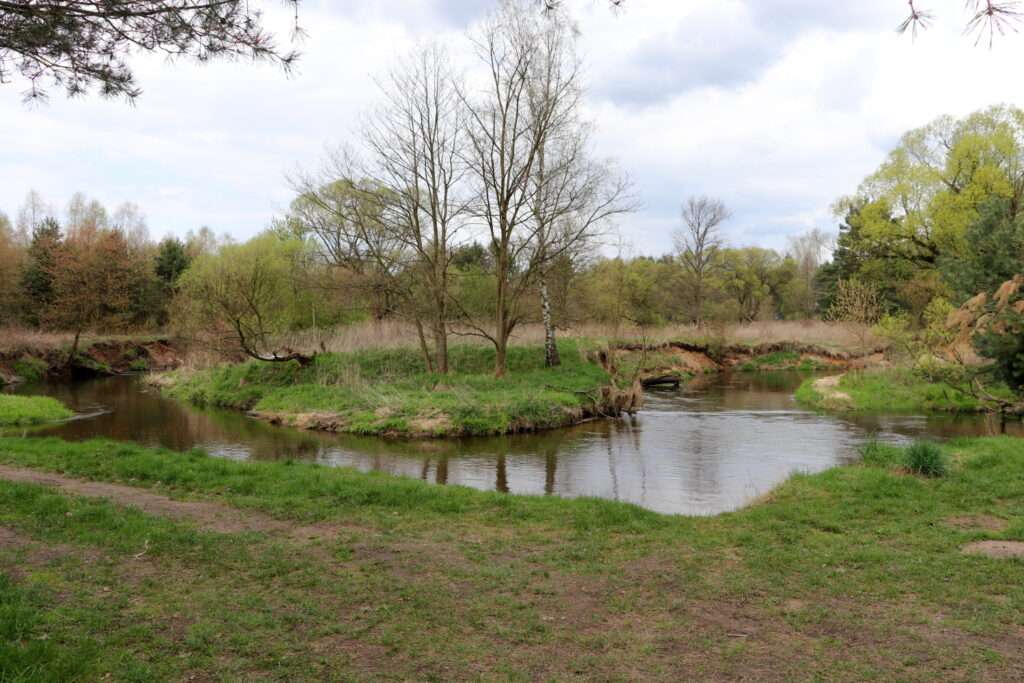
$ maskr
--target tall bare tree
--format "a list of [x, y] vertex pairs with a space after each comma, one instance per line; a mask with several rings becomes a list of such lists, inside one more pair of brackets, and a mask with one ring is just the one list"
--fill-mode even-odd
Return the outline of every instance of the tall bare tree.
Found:
[[[462, 147], [466, 122], [463, 102], [457, 91], [447, 53], [433, 45], [417, 52], [394, 69], [382, 84], [383, 102], [369, 117], [364, 133], [365, 153], [358, 161], [354, 155], [333, 154], [320, 176], [300, 178], [295, 185], [301, 196], [292, 206], [292, 218], [316, 239], [327, 262], [361, 274], [372, 268], [377, 284], [402, 305], [400, 310], [415, 322], [428, 368], [441, 373], [448, 373], [448, 331], [453, 244], [467, 217], [465, 192], [461, 186], [465, 171]], [[432, 347], [427, 343], [425, 326], [430, 332]]]
[[692, 279], [692, 289], [693, 321], [699, 324], [703, 322], [705, 299], [706, 281], [714, 265], [716, 257], [722, 246], [721, 225], [732, 216], [722, 201], [704, 196], [689, 198], [682, 208], [682, 227], [674, 236], [676, 248], [682, 263], [688, 274]]
[[[487, 75], [485, 88], [476, 96], [462, 91], [470, 115], [467, 163], [475, 193], [474, 214], [486, 231], [493, 257], [494, 319], [489, 327], [467, 318], [466, 322], [474, 333], [491, 341], [496, 349], [495, 375], [505, 375], [509, 337], [527, 314], [525, 297], [539, 281], [545, 290], [543, 273], [550, 263], [565, 256], [591, 236], [610, 217], [623, 210], [621, 203], [627, 185], [606, 167], [587, 158], [587, 137], [578, 117], [582, 93], [572, 30], [565, 18], [554, 12], [538, 16], [532, 3], [522, 0], [506, 0], [486, 23], [474, 42]], [[547, 316], [549, 363], [558, 362], [548, 301]]]
[[367, 175], [384, 188], [382, 222], [402, 248], [412, 255], [418, 290], [422, 294], [433, 338], [434, 371], [448, 373], [448, 333], [451, 263], [454, 243], [467, 217], [467, 205], [461, 183], [464, 175], [463, 150], [466, 115], [463, 103], [459, 96], [448, 56], [440, 46], [432, 46], [419, 51], [392, 71], [383, 87], [385, 102], [370, 120], [365, 136], [368, 149]]

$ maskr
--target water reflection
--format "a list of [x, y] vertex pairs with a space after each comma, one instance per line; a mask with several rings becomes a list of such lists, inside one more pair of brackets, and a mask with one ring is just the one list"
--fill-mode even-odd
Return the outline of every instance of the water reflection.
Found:
[[[411, 477], [439, 484], [454, 484], [521, 494], [600, 497], [631, 502], [666, 513], [709, 514], [735, 509], [770, 490], [794, 471], [816, 472], [855, 459], [858, 445], [871, 436], [896, 441], [922, 436], [941, 437], [998, 433], [999, 425], [980, 417], [959, 418], [877, 417], [843, 420], [802, 411], [791, 396], [802, 378], [793, 374], [706, 377], [679, 390], [650, 392], [644, 410], [632, 419], [601, 421], [540, 434], [497, 438], [406, 442], [302, 432], [261, 423], [236, 412], [198, 409], [164, 398], [132, 378], [113, 378], [66, 385], [27, 387], [21, 391], [53, 395], [80, 412], [106, 408], [105, 414], [52, 427], [37, 433], [76, 440], [101, 436], [182, 450], [199, 446], [215, 455], [237, 459], [299, 459]], [[1022, 434], [1020, 422], [1011, 425], [1011, 431]]]

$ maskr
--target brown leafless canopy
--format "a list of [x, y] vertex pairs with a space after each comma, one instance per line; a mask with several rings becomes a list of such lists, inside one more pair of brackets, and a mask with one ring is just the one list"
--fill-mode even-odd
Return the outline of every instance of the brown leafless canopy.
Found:
[[[25, 97], [30, 100], [45, 97], [48, 86], [62, 88], [71, 95], [78, 95], [96, 86], [101, 96], [133, 99], [142, 93], [128, 60], [133, 53], [152, 52], [203, 62], [216, 58], [244, 58], [275, 61], [288, 69], [297, 57], [296, 51], [279, 51], [271, 33], [265, 29], [262, 12], [245, 0], [0, 0], [0, 83], [10, 83], [18, 76], [29, 84]], [[280, 0], [297, 10], [300, 0]]]

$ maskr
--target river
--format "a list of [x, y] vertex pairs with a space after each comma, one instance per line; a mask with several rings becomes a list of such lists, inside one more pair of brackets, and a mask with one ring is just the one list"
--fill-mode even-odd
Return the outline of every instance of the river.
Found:
[[[614, 421], [597, 421], [570, 428], [529, 435], [411, 442], [304, 432], [262, 423], [237, 412], [196, 408], [164, 397], [134, 377], [117, 377], [73, 383], [24, 386], [19, 392], [53, 396], [86, 417], [24, 434], [54, 436], [72, 440], [104, 437], [179, 450], [200, 448], [216, 456], [241, 460], [295, 459], [411, 477], [439, 484], [454, 484], [520, 494], [598, 497], [633, 503], [663, 513], [709, 515], [738, 509], [774, 488], [794, 472], [816, 472], [857, 459], [859, 445], [872, 438], [898, 442], [918, 438], [942, 438], [993, 433], [993, 426], [982, 416], [956, 418], [892, 416], [849, 419], [821, 415], [799, 408], [792, 394], [803, 378], [797, 373], [709, 375], [677, 390], [648, 392], [644, 407], [635, 417]], [[1019, 422], [1011, 427], [1021, 435]]]

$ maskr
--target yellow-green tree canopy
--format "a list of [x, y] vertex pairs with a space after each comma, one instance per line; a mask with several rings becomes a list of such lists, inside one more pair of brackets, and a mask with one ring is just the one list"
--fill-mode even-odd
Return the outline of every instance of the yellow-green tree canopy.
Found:
[[1016, 107], [996, 106], [961, 119], [945, 116], [921, 128], [908, 132], [877, 171], [865, 179], [854, 196], [844, 198], [836, 204], [836, 213], [850, 220], [850, 227], [857, 230], [866, 250], [880, 257], [906, 260], [922, 266], [932, 266], [943, 256], [956, 256], [965, 250], [965, 232], [977, 220], [982, 205], [996, 197], [1008, 201], [1015, 216], [1020, 210], [1024, 191], [1024, 111]]

